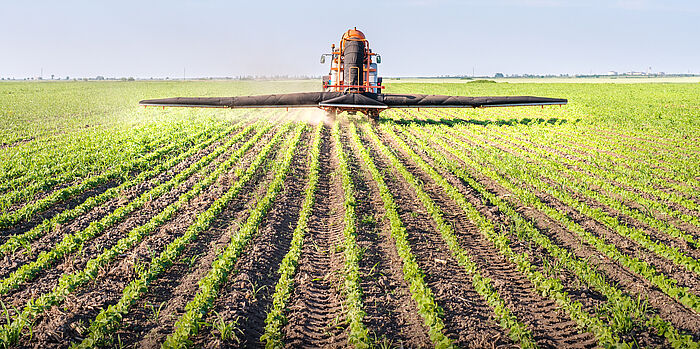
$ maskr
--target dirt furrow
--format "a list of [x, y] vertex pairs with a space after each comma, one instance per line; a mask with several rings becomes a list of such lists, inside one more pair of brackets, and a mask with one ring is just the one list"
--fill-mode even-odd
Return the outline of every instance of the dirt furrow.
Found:
[[328, 127], [323, 130], [321, 149], [319, 155], [319, 179], [316, 196], [316, 201], [308, 225], [309, 229], [305, 237], [298, 268], [294, 281], [295, 287], [290, 297], [287, 317], [288, 321], [284, 329], [286, 346], [296, 348], [319, 347], [344, 347], [346, 342], [344, 328], [343, 297], [340, 291], [342, 287], [341, 275], [344, 261], [343, 253], [336, 248], [342, 245], [343, 237], [343, 190], [336, 173], [338, 167], [336, 154]]

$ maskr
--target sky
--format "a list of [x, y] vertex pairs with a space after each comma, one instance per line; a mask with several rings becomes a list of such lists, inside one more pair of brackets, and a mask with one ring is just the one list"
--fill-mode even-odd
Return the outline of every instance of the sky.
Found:
[[636, 71], [700, 74], [700, 0], [507, 0], [473, 1], [468, 0], [282, 1], [167, 0], [149, 1], [26, 0], [22, 1], [0, 0], [0, 78], [44, 77], [120, 77], [153, 78], [212, 77], [255, 75], [325, 75], [329, 66], [319, 64], [320, 53], [330, 52], [330, 45], [338, 42], [343, 32], [354, 26], [364, 32], [373, 51], [382, 55], [380, 76], [492, 75], [498, 72], [506, 74], [581, 74]]

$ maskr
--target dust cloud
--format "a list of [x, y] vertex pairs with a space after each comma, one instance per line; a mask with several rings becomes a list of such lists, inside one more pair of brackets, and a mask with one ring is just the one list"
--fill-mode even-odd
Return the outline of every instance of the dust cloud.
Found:
[[283, 117], [284, 119], [299, 121], [309, 123], [307, 124], [317, 125], [322, 122], [327, 124], [333, 121], [331, 119], [324, 110], [317, 108], [300, 108], [298, 109], [289, 110]]

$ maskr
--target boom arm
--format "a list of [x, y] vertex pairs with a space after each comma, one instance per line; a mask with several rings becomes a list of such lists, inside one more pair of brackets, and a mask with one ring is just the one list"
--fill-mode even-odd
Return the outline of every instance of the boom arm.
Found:
[[470, 108], [545, 105], [559, 105], [568, 104], [566, 99], [527, 96], [489, 96], [479, 97], [409, 94], [344, 93], [340, 92], [306, 92], [302, 93], [279, 94], [252, 96], [228, 97], [184, 97], [144, 100], [140, 101], [140, 105], [149, 106], [178, 107], [251, 108], [264, 108], [319, 107], [333, 107], [341, 109], [362, 109], [371, 108], [376, 109], [399, 108], [434, 108], [438, 107], [455, 108]]

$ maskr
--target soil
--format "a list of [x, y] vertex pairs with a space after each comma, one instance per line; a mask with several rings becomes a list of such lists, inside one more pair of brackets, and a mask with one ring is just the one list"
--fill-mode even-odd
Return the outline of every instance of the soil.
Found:
[[344, 225], [343, 188], [338, 178], [336, 151], [332, 146], [333, 141], [327, 126], [324, 132], [319, 156], [319, 179], [315, 204], [308, 223], [309, 229], [305, 236], [297, 272], [294, 281], [295, 286], [288, 302], [287, 324], [283, 329], [286, 346], [294, 348], [319, 347], [343, 347], [347, 339], [345, 332], [345, 315], [343, 311], [343, 297], [342, 293], [343, 281], [341, 275], [344, 263], [343, 253], [338, 247], [342, 246]]

